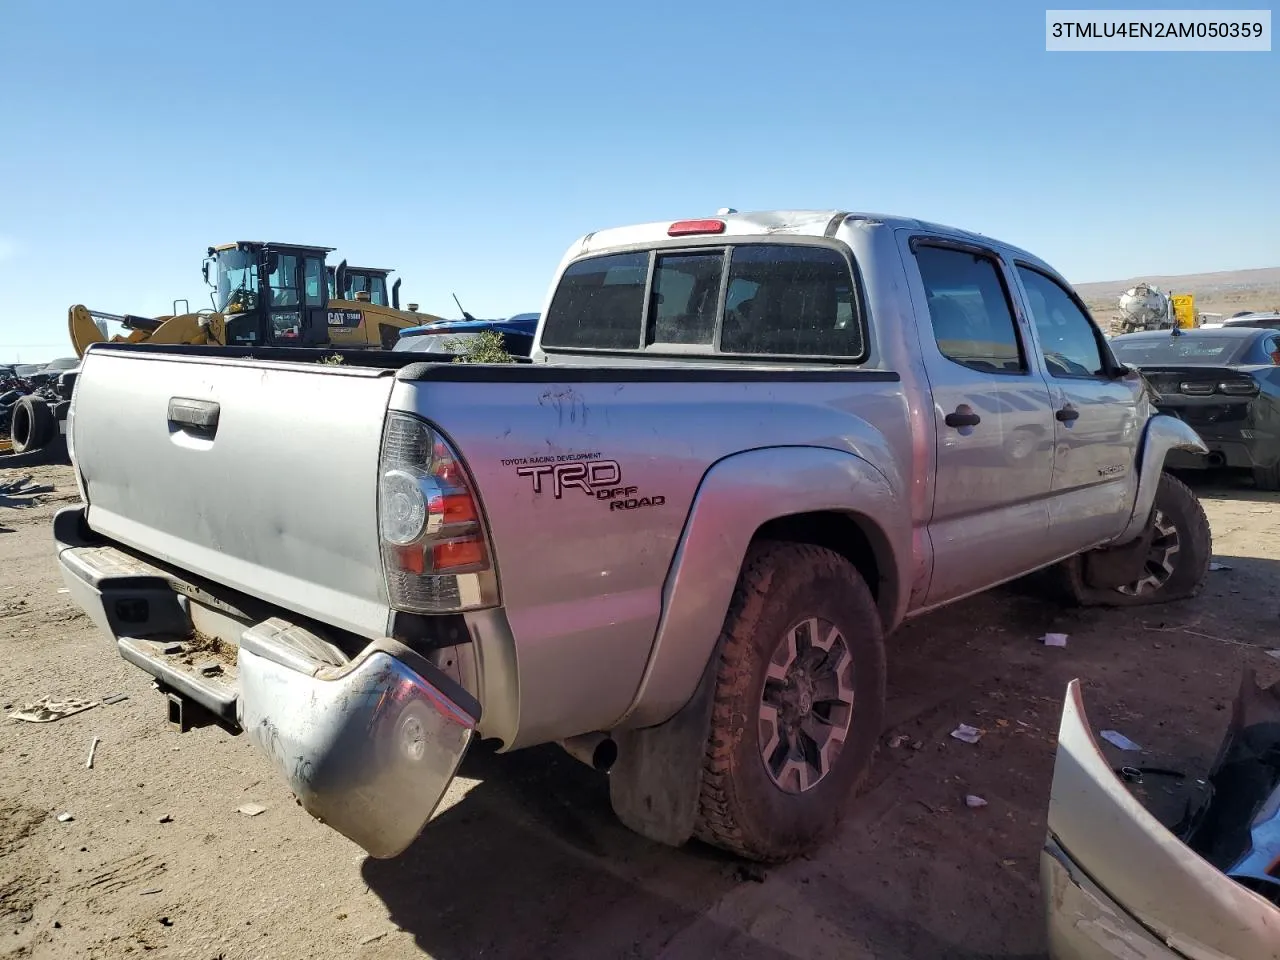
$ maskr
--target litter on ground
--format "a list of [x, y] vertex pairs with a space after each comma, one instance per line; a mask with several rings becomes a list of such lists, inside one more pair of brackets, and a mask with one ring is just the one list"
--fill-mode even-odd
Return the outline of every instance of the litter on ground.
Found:
[[54, 701], [47, 695], [9, 715], [11, 719], [37, 723], [52, 722], [74, 714], [98, 706], [98, 701], [90, 701], [73, 698], [63, 701]]
[[1141, 751], [1142, 748], [1136, 743], [1117, 731], [1111, 730], [1104, 730], [1099, 734], [1103, 739], [1119, 749], [1126, 751]]
[[1063, 633], [1047, 633], [1041, 638], [1044, 646], [1059, 647], [1065, 647], [1067, 643], [1068, 635]]
[[956, 729], [951, 732], [950, 736], [961, 741], [972, 744], [976, 744], [982, 737], [984, 731], [967, 724], [960, 724]]

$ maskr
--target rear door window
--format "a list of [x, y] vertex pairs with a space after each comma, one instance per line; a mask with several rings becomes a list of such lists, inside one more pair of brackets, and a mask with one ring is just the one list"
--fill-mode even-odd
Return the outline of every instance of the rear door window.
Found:
[[921, 243], [915, 254], [926, 294], [928, 309], [936, 342], [941, 353], [951, 361], [974, 370], [989, 373], [1024, 373], [1027, 369], [1016, 328], [1008, 293], [996, 260], [990, 255]]
[[574, 262], [564, 271], [550, 306], [542, 335], [542, 344], [551, 347], [603, 349], [638, 349], [641, 341], [649, 255], [646, 251], [595, 257]]

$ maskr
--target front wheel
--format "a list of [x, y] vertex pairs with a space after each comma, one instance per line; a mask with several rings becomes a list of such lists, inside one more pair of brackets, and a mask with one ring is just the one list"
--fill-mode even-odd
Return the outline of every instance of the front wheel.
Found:
[[799, 856], [819, 844], [838, 823], [850, 798], [870, 769], [884, 716], [886, 675], [883, 626], [871, 591], [851, 563], [831, 550], [798, 543], [766, 542], [753, 546], [744, 564], [720, 638], [713, 712], [702, 769], [696, 837], [755, 861], [780, 862]]
[[1151, 516], [1138, 549], [1143, 550], [1142, 562], [1135, 575], [1120, 582], [1103, 586], [1089, 583], [1084, 567], [1089, 561], [1088, 555], [1074, 557], [1065, 564], [1068, 591], [1078, 604], [1093, 606], [1135, 606], [1175, 601], [1196, 596], [1203, 585], [1212, 553], [1212, 536], [1208, 519], [1196, 495], [1184, 483], [1167, 473], [1162, 473]]

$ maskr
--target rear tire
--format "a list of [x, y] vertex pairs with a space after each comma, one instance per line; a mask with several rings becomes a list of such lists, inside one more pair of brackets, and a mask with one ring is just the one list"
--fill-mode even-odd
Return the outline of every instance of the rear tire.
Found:
[[1212, 553], [1212, 534], [1206, 514], [1195, 493], [1181, 481], [1166, 472], [1161, 475], [1150, 522], [1155, 525], [1154, 535], [1147, 555], [1143, 576], [1135, 582], [1106, 589], [1091, 586], [1085, 581], [1083, 556], [1076, 556], [1064, 564], [1066, 587], [1071, 599], [1082, 606], [1140, 606], [1188, 599], [1198, 594], [1203, 585]]
[[14, 404], [10, 429], [14, 453], [24, 453], [39, 450], [47, 444], [56, 431], [56, 422], [52, 411], [46, 401], [36, 396], [25, 395]]
[[849, 561], [829, 549], [786, 541], [754, 544], [748, 553], [720, 636], [713, 711], [704, 758], [695, 836], [753, 861], [786, 862], [816, 847], [838, 824], [850, 799], [870, 769], [884, 718], [886, 674], [883, 628], [878, 609], [864, 580]]
[[1255, 484], [1258, 490], [1271, 492], [1280, 490], [1280, 462], [1267, 467], [1254, 467], [1252, 472]]

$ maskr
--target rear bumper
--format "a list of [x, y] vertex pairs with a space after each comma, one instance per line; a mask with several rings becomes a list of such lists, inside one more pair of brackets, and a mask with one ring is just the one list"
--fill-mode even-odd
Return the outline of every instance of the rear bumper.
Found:
[[[71, 598], [114, 640], [121, 656], [154, 677], [161, 688], [199, 704], [229, 724], [243, 730], [283, 776], [308, 812], [358, 844], [374, 857], [392, 857], [405, 850], [432, 816], [470, 744], [480, 717], [480, 706], [469, 693], [416, 652], [389, 637], [376, 640], [351, 657], [318, 635], [267, 610], [248, 612], [209, 594], [203, 587], [146, 560], [86, 536], [82, 507], [61, 510], [53, 522], [59, 565]], [[239, 633], [234, 645], [200, 633], [193, 621], [211, 616], [224, 624], [217, 636]]]

